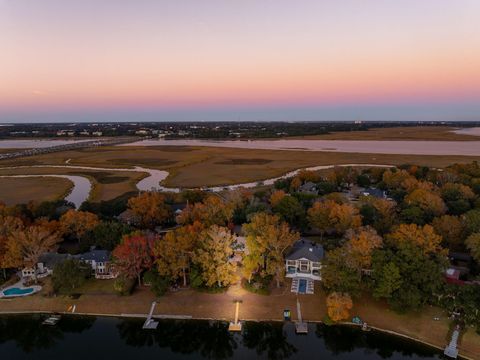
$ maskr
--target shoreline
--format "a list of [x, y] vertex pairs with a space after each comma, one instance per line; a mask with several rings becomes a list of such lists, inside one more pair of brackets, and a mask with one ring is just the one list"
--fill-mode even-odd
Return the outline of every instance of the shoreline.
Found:
[[[121, 313], [119, 314], [79, 312], [65, 312], [45, 311], [40, 310], [36, 311], [0, 311], [0, 316], [5, 315], [13, 315], [56, 314], [76, 316], [83, 316], [109, 318], [130, 319], [140, 319], [147, 318], [148, 314]], [[422, 339], [413, 337], [399, 332], [382, 328], [375, 326], [369, 325], [367, 326], [375, 331], [403, 338], [426, 346], [431, 347], [443, 352], [444, 348]], [[228, 322], [232, 319], [222, 318], [197, 317], [189, 315], [156, 314], [151, 317], [160, 320], [194, 320], [209, 321]], [[254, 322], [278, 322], [285, 323], [285, 320], [273, 319], [250, 319], [246, 318], [239, 321]], [[347, 326], [359, 328], [362, 326], [349, 322], [340, 322], [332, 326]], [[466, 355], [459, 349], [459, 358], [467, 360], [475, 360], [475, 359]], [[313, 324], [324, 324], [324, 322], [319, 320], [305, 320], [305, 322]]]

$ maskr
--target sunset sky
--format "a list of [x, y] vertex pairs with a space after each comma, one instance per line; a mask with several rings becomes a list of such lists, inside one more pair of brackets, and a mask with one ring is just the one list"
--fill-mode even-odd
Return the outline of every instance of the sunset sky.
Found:
[[0, 122], [65, 121], [270, 120], [480, 120], [480, 0], [108, 0], [0, 0]]

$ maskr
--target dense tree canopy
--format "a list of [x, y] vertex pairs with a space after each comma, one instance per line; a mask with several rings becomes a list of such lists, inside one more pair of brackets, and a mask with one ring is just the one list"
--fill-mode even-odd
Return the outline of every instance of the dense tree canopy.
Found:
[[208, 287], [218, 286], [216, 287], [226, 287], [233, 283], [236, 279], [236, 264], [230, 260], [233, 253], [233, 246], [235, 239], [228, 228], [213, 225], [200, 234], [198, 249], [195, 250], [194, 261], [201, 269], [201, 276], [205, 285]]
[[287, 223], [280, 220], [278, 216], [272, 215], [265, 213], [258, 213], [252, 218], [250, 223], [244, 225], [243, 229], [246, 235], [246, 244], [248, 252], [244, 259], [244, 273], [249, 280], [253, 274], [257, 272], [261, 277], [274, 276], [278, 287], [283, 279], [285, 270], [284, 261], [284, 257], [285, 253], [300, 237], [299, 233], [291, 231]]
[[133, 220], [136, 225], [143, 228], [152, 229], [157, 226], [162, 225], [170, 221], [172, 216], [172, 211], [170, 206], [165, 201], [165, 197], [163, 194], [156, 192], [144, 192], [139, 195], [128, 200], [128, 207], [133, 215]]

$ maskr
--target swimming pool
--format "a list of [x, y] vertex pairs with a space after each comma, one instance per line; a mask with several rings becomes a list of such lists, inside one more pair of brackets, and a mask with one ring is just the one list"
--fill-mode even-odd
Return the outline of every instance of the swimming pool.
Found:
[[14, 288], [10, 288], [3, 291], [4, 296], [19, 296], [29, 294], [33, 292], [34, 290], [34, 288], [23, 288], [12, 287]]

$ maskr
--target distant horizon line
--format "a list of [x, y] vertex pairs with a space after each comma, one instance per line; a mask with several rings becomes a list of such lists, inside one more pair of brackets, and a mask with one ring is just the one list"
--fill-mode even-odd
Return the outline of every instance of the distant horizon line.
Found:
[[357, 120], [359, 119], [353, 120], [147, 120], [137, 121], [125, 120], [109, 121], [105, 120], [91, 121], [66, 121], [38, 122], [24, 122], [20, 121], [10, 122], [0, 122], [0, 126], [17, 125], [49, 125], [53, 124], [57, 125], [62, 124], [70, 125], [81, 124], [114, 124], [119, 123], [123, 124], [164, 123], [232, 123], [241, 123], [353, 123], [351, 124], [385, 123], [435, 124], [469, 123], [480, 123], [480, 117], [479, 119], [463, 120]]

